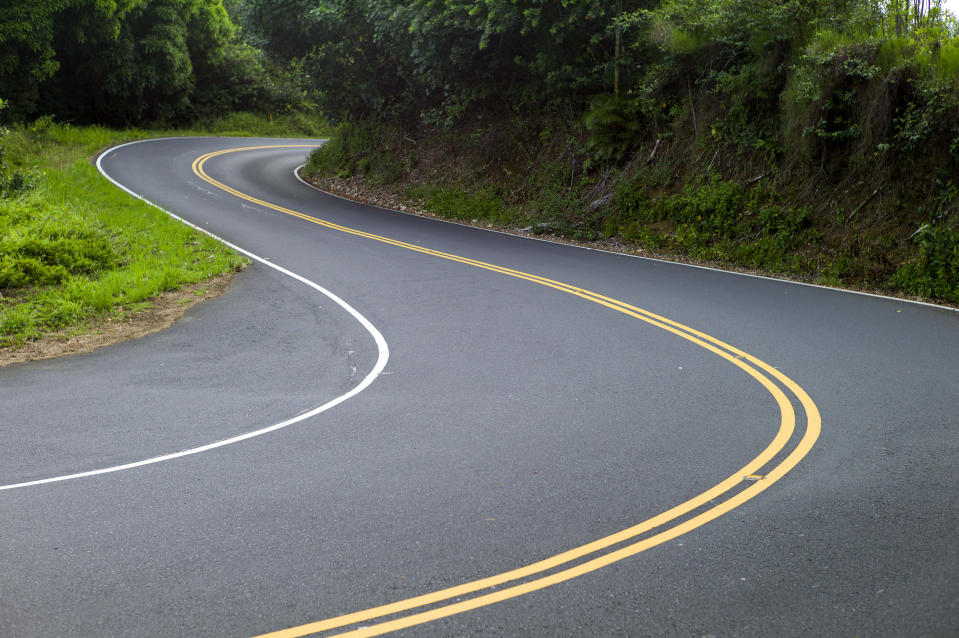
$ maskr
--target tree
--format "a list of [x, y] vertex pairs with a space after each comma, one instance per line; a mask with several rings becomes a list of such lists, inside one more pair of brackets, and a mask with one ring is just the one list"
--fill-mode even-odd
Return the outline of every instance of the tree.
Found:
[[21, 119], [34, 109], [39, 93], [40, 84], [55, 73], [58, 67], [55, 57], [54, 40], [54, 17], [68, 5], [69, 0], [5, 0], [5, 6], [0, 12], [0, 93], [11, 103], [5, 114], [10, 119]]
[[424, 0], [412, 3], [395, 0], [248, 0], [251, 18], [269, 51], [284, 60], [301, 58], [321, 94], [321, 109], [335, 120], [370, 117], [418, 117], [435, 124], [449, 124], [476, 103], [492, 100], [513, 104], [541, 104], [553, 99], [585, 100], [589, 94], [613, 90], [616, 72], [616, 15], [653, 4], [648, 0], [621, 0], [613, 9], [593, 0]]

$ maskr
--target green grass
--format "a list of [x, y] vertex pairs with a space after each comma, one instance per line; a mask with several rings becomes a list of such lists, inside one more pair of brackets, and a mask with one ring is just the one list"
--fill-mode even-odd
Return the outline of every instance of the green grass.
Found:
[[248, 114], [234, 114], [189, 130], [137, 130], [117, 131], [99, 127], [72, 127], [43, 120], [15, 128], [0, 138], [9, 165], [7, 173], [25, 176], [24, 184], [0, 197], [0, 347], [17, 346], [51, 332], [139, 308], [160, 293], [241, 268], [247, 260], [216, 241], [172, 219], [160, 211], [124, 193], [102, 177], [90, 160], [100, 150], [122, 142], [160, 136], [209, 134], [274, 136], [278, 137], [319, 136], [326, 132], [326, 125], [295, 114], [271, 120]]

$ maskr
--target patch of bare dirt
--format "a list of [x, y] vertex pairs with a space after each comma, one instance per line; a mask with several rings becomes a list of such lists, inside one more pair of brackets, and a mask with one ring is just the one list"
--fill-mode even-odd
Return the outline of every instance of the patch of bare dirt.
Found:
[[93, 322], [79, 329], [75, 327], [48, 335], [38, 340], [29, 342], [19, 347], [0, 348], [0, 367], [13, 364], [90, 352], [96, 349], [155, 333], [169, 327], [183, 316], [193, 306], [216, 297], [225, 292], [236, 273], [231, 272], [210, 280], [186, 286], [178, 290], [164, 293], [151, 300], [148, 308], [140, 311], [121, 311], [120, 315]]

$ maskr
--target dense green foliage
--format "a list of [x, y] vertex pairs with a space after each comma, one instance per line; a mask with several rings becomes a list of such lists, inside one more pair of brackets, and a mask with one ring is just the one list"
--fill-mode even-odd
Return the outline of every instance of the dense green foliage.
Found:
[[942, 227], [936, 228], [925, 226], [918, 231], [914, 240], [919, 246], [919, 256], [902, 267], [894, 274], [891, 283], [904, 290], [917, 295], [959, 303], [959, 232]]
[[[255, 134], [271, 136], [318, 136], [327, 132], [322, 118], [310, 114], [306, 76], [294, 65], [279, 67], [231, 18], [221, 0], [8, 0], [0, 14], [0, 120], [9, 124], [0, 128], [0, 346], [17, 345], [48, 332], [96, 318], [143, 307], [154, 295], [238, 267], [243, 261], [236, 254], [125, 195], [100, 177], [88, 160], [99, 148], [149, 135], [136, 129], [118, 132], [96, 126], [82, 128], [60, 123], [64, 121], [130, 125], [191, 123], [194, 130], [155, 131], [151, 134]], [[227, 1], [242, 22], [247, 4]]]
[[[514, 224], [579, 239], [611, 241], [677, 255], [793, 274], [827, 283], [896, 289], [959, 303], [959, 265], [954, 250], [959, 237], [959, 34], [955, 19], [934, 0], [680, 0], [608, 3], [522, 0], [391, 2], [386, 0], [346, 3], [303, 0], [302, 47], [282, 54], [301, 59], [328, 95], [342, 79], [341, 93], [319, 99], [328, 116], [345, 122], [329, 145], [311, 157], [310, 170], [318, 175], [363, 176], [377, 184], [395, 183], [409, 199], [447, 216]], [[500, 215], [489, 211], [490, 201], [503, 206]]]
[[244, 41], [220, 0], [8, 0], [6, 11], [9, 17], [0, 22], [0, 95], [12, 103], [6, 115], [8, 121], [29, 120], [41, 115], [53, 115], [59, 120], [129, 125], [151, 122], [184, 122], [237, 110], [276, 111], [303, 105], [306, 99], [303, 76], [294, 69], [281, 70], [273, 66], [261, 50]]
[[284, 60], [300, 59], [316, 84], [321, 108], [327, 116], [339, 121], [369, 117], [420, 117], [429, 124], [450, 125], [472, 105], [494, 101], [533, 105], [549, 97], [569, 97], [600, 92], [613, 85], [617, 38], [609, 23], [614, 14], [651, 6], [649, 0], [621, 0], [616, 3], [600, 3], [590, 0], [503, 0], [402, 2], [398, 0], [249, 0], [250, 21], [270, 52]]
[[20, 118], [29, 115], [38, 98], [40, 84], [54, 74], [58, 67], [55, 57], [54, 40], [54, 17], [67, 6], [69, 0], [9, 0], [6, 4], [3, 17], [0, 21], [0, 96], [12, 101], [13, 105], [6, 115]]

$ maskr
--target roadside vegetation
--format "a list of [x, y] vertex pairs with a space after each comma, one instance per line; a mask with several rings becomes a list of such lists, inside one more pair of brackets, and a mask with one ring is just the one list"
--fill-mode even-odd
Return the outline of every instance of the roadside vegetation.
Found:
[[[342, 88], [319, 104], [339, 126], [330, 143], [313, 154], [307, 171], [330, 188], [368, 189], [442, 216], [604, 244], [612, 248], [762, 271], [826, 284], [871, 289], [959, 304], [959, 36], [956, 20], [933, 0], [686, 0], [595, 2], [456, 2], [406, 3], [384, 0], [358, 3], [312, 2], [307, 26], [333, 45], [316, 46], [309, 36], [297, 53], [314, 75]], [[365, 64], [342, 69], [345, 47]]]
[[87, 331], [98, 322], [140, 316], [159, 294], [242, 268], [246, 259], [119, 190], [100, 175], [91, 159], [101, 150], [126, 141], [172, 135], [255, 135], [277, 137], [318, 137], [327, 132], [325, 121], [313, 106], [309, 86], [295, 64], [276, 64], [242, 27], [243, 6], [232, 2], [233, 18], [221, 1], [194, 0], [13, 0], [0, 23], [0, 348], [11, 349], [54, 332], [64, 338]]
[[204, 129], [140, 130], [115, 130], [96, 126], [76, 127], [43, 120], [5, 130], [0, 144], [0, 347], [14, 347], [49, 333], [71, 327], [64, 336], [85, 331], [90, 322], [110, 317], [116, 320], [145, 309], [158, 294], [244, 267], [246, 260], [228, 248], [119, 190], [100, 175], [92, 160], [99, 151], [119, 143], [151, 137], [199, 134], [306, 136], [322, 133], [315, 120], [268, 118], [251, 114], [235, 114], [205, 123]]
[[244, 260], [118, 190], [100, 177], [89, 158], [110, 144], [175, 133], [333, 137], [309, 159], [308, 173], [328, 188], [385, 198], [454, 219], [599, 244], [613, 249], [755, 270], [828, 284], [873, 289], [959, 304], [959, 23], [934, 0], [433, 0], [10, 0], [0, 27], [0, 286], [0, 347], [19, 345], [55, 330], [80, 330], [95, 318], [129, 313], [163, 291], [241, 267]]
[[239, 113], [206, 121], [201, 129], [115, 130], [97, 126], [76, 127], [41, 119], [29, 125], [4, 129], [0, 138], [0, 347], [15, 347], [46, 334], [67, 329], [63, 336], [84, 332], [90, 323], [108, 317], [118, 319], [144, 310], [158, 294], [244, 267], [246, 259], [201, 233], [171, 219], [158, 210], [126, 194], [101, 176], [92, 159], [102, 149], [132, 140], [177, 135], [255, 135], [285, 137], [317, 136], [324, 131], [315, 118], [288, 117], [269, 119], [259, 115]]

